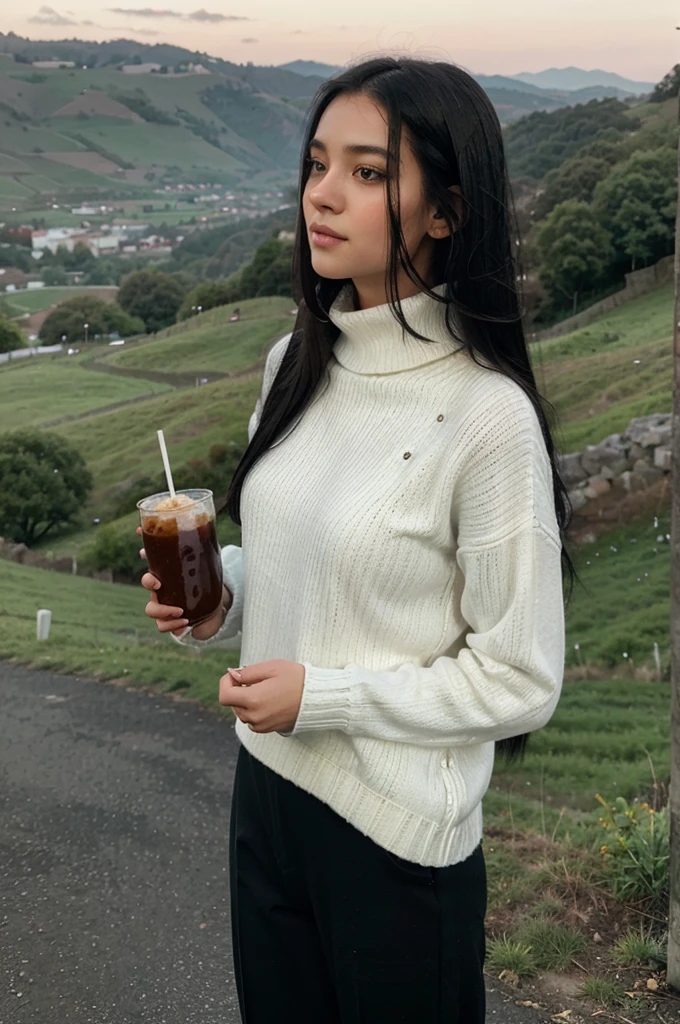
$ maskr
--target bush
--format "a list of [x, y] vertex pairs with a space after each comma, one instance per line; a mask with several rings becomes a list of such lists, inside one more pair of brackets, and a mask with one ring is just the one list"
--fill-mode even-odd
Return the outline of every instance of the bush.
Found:
[[665, 904], [669, 882], [670, 838], [670, 826], [668, 806], [657, 812], [645, 802], [629, 804], [623, 797], [617, 797], [613, 804], [608, 804], [599, 793], [595, 797], [605, 810], [598, 823], [607, 831], [607, 841], [599, 847], [604, 863], [606, 879], [615, 897], [621, 901], [650, 898], [656, 903]]
[[3, 316], [0, 316], [0, 353], [7, 353], [21, 348], [25, 346], [25, 340], [22, 333], [16, 324]]
[[109, 334], [130, 335], [141, 334], [144, 330], [144, 323], [136, 317], [131, 316], [115, 303], [108, 303], [85, 294], [81, 294], [62, 302], [47, 316], [40, 329], [39, 335], [44, 344], [58, 344], [65, 334], [69, 343], [85, 339], [86, 333], [84, 325], [88, 323], [87, 336], [89, 340], [96, 340], [98, 336], [107, 338]]
[[202, 312], [218, 306], [227, 305], [239, 300], [242, 296], [237, 284], [232, 279], [214, 282], [205, 282], [200, 284], [186, 295], [178, 311], [177, 317], [178, 321], [186, 320], [197, 313], [196, 307], [200, 306]]
[[81, 562], [87, 567], [96, 571], [111, 570], [116, 581], [121, 582], [138, 583], [143, 571], [143, 564], [139, 557], [140, 539], [133, 530], [120, 528], [110, 524], [100, 527], [93, 542], [85, 549]]
[[137, 317], [144, 322], [147, 333], [155, 332], [175, 322], [178, 310], [184, 298], [186, 289], [176, 277], [154, 270], [141, 270], [132, 273], [123, 278], [118, 295], [118, 301], [121, 307], [132, 316]]

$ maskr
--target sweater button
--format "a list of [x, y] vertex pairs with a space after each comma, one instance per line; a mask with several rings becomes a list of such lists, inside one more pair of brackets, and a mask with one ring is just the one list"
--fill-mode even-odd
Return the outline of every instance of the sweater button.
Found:
[[443, 414], [439, 414], [437, 417], [437, 421], [441, 422], [444, 418]]
[[441, 766], [445, 768], [448, 768], [448, 758], [449, 757], [445, 756], [441, 758]]
[[403, 457], [405, 460], [410, 458], [411, 457], [411, 453], [409, 452], [405, 452], [403, 456]]

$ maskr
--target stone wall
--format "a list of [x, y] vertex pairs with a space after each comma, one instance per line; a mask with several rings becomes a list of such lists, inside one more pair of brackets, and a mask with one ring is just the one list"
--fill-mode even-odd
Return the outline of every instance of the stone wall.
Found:
[[71, 556], [63, 556], [55, 558], [49, 558], [29, 548], [24, 543], [15, 543], [0, 537], [0, 557], [21, 564], [64, 573], [91, 577], [109, 582], [113, 580], [112, 570], [98, 572], [79, 566], [76, 559]]
[[612, 434], [599, 444], [587, 446], [585, 451], [558, 456], [559, 466], [575, 512], [581, 509], [589, 500], [604, 497], [614, 486], [620, 485], [626, 493], [644, 490], [669, 474], [671, 469], [671, 447], [672, 413], [647, 415], [632, 420], [621, 434]]
[[531, 341], [540, 341], [558, 337], [584, 327], [623, 304], [673, 281], [674, 257], [668, 256], [651, 266], [625, 274], [625, 287], [621, 290], [567, 319], [549, 328], [531, 335]]

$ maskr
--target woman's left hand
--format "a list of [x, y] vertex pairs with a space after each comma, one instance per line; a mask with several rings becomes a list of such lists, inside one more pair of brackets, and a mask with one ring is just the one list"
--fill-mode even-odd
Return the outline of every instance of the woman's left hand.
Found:
[[236, 669], [229, 669], [220, 680], [219, 703], [224, 706], [231, 706], [238, 718], [257, 733], [288, 732], [293, 729], [298, 716], [304, 687], [305, 669], [302, 664], [280, 659], [276, 659]]

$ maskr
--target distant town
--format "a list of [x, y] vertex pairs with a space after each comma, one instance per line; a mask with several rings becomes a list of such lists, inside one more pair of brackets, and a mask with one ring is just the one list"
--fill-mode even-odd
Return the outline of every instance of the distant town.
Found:
[[[31, 223], [0, 223], [3, 240], [0, 248], [7, 248], [16, 242], [29, 247], [36, 264], [36, 273], [10, 268], [0, 268], [0, 293], [45, 287], [45, 282], [39, 278], [41, 261], [46, 253], [72, 252], [78, 248], [87, 249], [95, 257], [127, 257], [137, 255], [160, 258], [167, 257], [186, 237], [187, 232], [236, 220], [253, 219], [288, 207], [282, 191], [244, 192], [226, 190], [217, 183], [178, 183], [155, 190], [155, 199], [134, 205], [134, 214], [124, 214], [123, 209], [132, 209], [132, 204], [82, 202], [74, 206], [54, 203], [43, 212], [53, 221], [60, 217], [54, 212], [60, 210], [71, 222], [35, 228], [36, 219], [34, 211]], [[171, 223], [157, 226], [139, 219], [145, 212], [153, 214], [153, 220], [161, 223], [166, 212]], [[68, 276], [75, 285], [82, 274], [73, 271]], [[75, 226], [72, 222], [74, 217], [80, 218]]]

